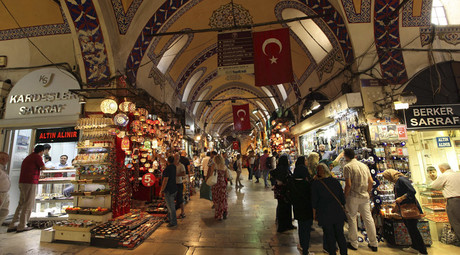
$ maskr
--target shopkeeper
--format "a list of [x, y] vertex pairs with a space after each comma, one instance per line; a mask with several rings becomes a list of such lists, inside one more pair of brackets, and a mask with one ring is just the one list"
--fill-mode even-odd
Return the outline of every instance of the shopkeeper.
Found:
[[335, 149], [331, 151], [326, 151], [325, 148], [326, 148], [324, 144], [320, 144], [322, 145], [319, 145], [319, 154], [321, 159], [329, 160], [333, 160], [333, 158], [337, 156], [336, 149]]
[[447, 204], [446, 209], [449, 221], [458, 239], [460, 240], [460, 172], [454, 172], [450, 167], [449, 163], [443, 163], [438, 166], [442, 174], [431, 184], [431, 188], [435, 189], [442, 190], [444, 196], [447, 200]]

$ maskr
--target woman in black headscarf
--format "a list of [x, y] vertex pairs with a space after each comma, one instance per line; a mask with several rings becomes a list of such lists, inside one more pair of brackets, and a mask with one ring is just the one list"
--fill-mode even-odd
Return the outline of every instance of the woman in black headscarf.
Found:
[[285, 154], [279, 158], [279, 160], [276, 169], [270, 172], [271, 176], [276, 182], [274, 187], [275, 197], [278, 201], [277, 210], [277, 226], [278, 224], [277, 232], [283, 232], [289, 230], [296, 229], [292, 224], [292, 208], [291, 204], [287, 200], [286, 196], [287, 186], [286, 188], [287, 181], [291, 174], [290, 169], [288, 158]]
[[312, 177], [311, 173], [307, 167], [307, 162], [305, 156], [299, 156], [295, 164], [295, 167], [293, 177], [295, 178], [299, 178], [309, 181], [307, 182], [311, 182], [313, 179], [313, 175]]

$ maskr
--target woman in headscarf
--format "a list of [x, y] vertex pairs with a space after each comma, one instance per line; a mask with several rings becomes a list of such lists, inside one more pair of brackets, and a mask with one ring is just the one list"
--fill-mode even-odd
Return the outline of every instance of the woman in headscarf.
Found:
[[307, 161], [305, 160], [305, 156], [299, 156], [295, 164], [295, 167], [293, 175], [294, 178], [299, 178], [309, 181], [307, 182], [311, 182], [313, 179], [313, 177], [308, 170], [307, 165], [306, 166]]
[[286, 186], [288, 177], [291, 175], [289, 163], [287, 155], [282, 155], [279, 159], [276, 169], [270, 172], [271, 176], [276, 182], [274, 187], [275, 197], [277, 199], [278, 203], [276, 211], [277, 217], [277, 232], [283, 232], [289, 230], [296, 229], [292, 224], [292, 208], [291, 204], [287, 202], [286, 193]]
[[347, 255], [347, 245], [343, 229], [344, 223], [346, 219], [345, 207], [345, 197], [342, 187], [338, 181], [332, 177], [329, 167], [323, 163], [320, 163], [317, 167], [317, 174], [316, 179], [312, 184], [312, 204], [314, 211], [315, 217], [321, 227], [322, 226], [324, 234], [323, 239], [323, 248], [329, 255], [336, 255], [336, 242], [340, 249], [340, 255]]
[[313, 254], [309, 252], [311, 227], [313, 222], [313, 214], [311, 200], [311, 182], [313, 178], [310, 175], [306, 166], [305, 157], [302, 156], [297, 159], [295, 169], [292, 178], [288, 179], [287, 190], [288, 188], [289, 200], [293, 204], [294, 217], [298, 223], [298, 233], [301, 250], [303, 255]]
[[[393, 169], [388, 169], [383, 172], [383, 177], [390, 182], [394, 183], [394, 191], [397, 205], [406, 204], [416, 204], [421, 215], [423, 212], [416, 198], [415, 197], [416, 191], [412, 185], [410, 180], [401, 173]], [[403, 249], [405, 251], [411, 253], [427, 254], [426, 246], [420, 233], [417, 227], [418, 219], [402, 219], [408, 231], [412, 241], [411, 247]]]

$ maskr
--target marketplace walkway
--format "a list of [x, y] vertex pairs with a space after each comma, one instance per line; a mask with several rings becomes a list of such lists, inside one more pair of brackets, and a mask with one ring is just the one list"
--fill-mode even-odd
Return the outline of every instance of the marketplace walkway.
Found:
[[[167, 229], [165, 223], [155, 232], [144, 243], [134, 250], [96, 248], [85, 245], [81, 245], [57, 243], [40, 243], [40, 230], [35, 230], [22, 233], [0, 233], [0, 255], [13, 254], [95, 254], [99, 255], [138, 254], [178, 255], [224, 255], [228, 254], [249, 255], [270, 255], [274, 254], [293, 255], [300, 254], [297, 248], [297, 231], [290, 231], [286, 233], [278, 234], [274, 223], [276, 203], [273, 197], [273, 192], [269, 189], [265, 189], [263, 183], [256, 184], [243, 181], [245, 187], [237, 190], [233, 187], [229, 192], [229, 215], [227, 220], [220, 222], [214, 220], [210, 202], [199, 198], [198, 194], [192, 196], [192, 200], [186, 205], [186, 218], [178, 220], [178, 226], [172, 229]], [[460, 247], [450, 246], [437, 242], [427, 251], [432, 255], [439, 255], [460, 254]], [[321, 233], [317, 225], [316, 230], [312, 232], [312, 246], [311, 251], [317, 254], [323, 254]], [[379, 254], [403, 254], [400, 249], [387, 247], [386, 243], [380, 243]], [[361, 244], [359, 251], [349, 251], [349, 254], [378, 254], [370, 251], [366, 245]]]

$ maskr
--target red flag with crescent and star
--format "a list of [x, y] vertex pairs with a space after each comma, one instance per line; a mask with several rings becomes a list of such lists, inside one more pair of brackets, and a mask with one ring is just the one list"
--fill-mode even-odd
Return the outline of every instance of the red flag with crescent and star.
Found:
[[255, 86], [263, 86], [276, 85], [293, 81], [293, 73], [291, 57], [290, 43], [289, 28], [284, 28], [273, 30], [253, 33], [254, 60], [255, 82]]
[[233, 105], [233, 110], [234, 130], [236, 131], [240, 131], [249, 130], [251, 127], [250, 123], [249, 108], [249, 104], [244, 104], [246, 105]]

